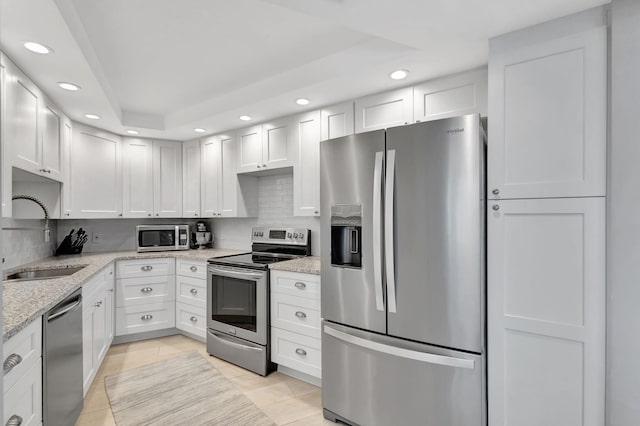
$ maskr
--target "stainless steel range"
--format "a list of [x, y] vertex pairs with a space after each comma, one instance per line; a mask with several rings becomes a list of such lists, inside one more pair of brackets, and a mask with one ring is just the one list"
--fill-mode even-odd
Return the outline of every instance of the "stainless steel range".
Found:
[[207, 298], [207, 352], [212, 355], [250, 370], [262, 375], [268, 375], [274, 368], [274, 364], [270, 362], [269, 309], [269, 277], [268, 264], [310, 255], [311, 234], [309, 229], [291, 228], [252, 228], [252, 253], [208, 259]]

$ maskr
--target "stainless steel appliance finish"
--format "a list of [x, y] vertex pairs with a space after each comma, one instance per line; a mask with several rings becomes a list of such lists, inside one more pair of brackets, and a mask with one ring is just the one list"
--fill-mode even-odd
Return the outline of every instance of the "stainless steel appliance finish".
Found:
[[81, 289], [79, 289], [43, 316], [44, 339], [43, 344], [43, 421], [44, 425], [71, 425], [75, 423], [83, 407], [83, 370], [82, 347], [82, 300]]
[[269, 316], [269, 277], [268, 264], [308, 255], [310, 254], [310, 233], [309, 229], [289, 228], [253, 228], [252, 233], [252, 253], [209, 259], [208, 273], [207, 328], [207, 349], [208, 353], [263, 375], [270, 373], [276, 367], [270, 361]]
[[[322, 278], [321, 308], [324, 320], [322, 340], [323, 404], [327, 418], [365, 424], [486, 425], [485, 360], [484, 195], [484, 135], [479, 115], [468, 115], [346, 137], [321, 143], [321, 204], [324, 212], [345, 205], [362, 204], [361, 244], [362, 262], [360, 269], [332, 263], [332, 252], [337, 244], [329, 215], [321, 216]], [[473, 360], [473, 367], [461, 368], [469, 362], [432, 363], [441, 356], [462, 360]], [[395, 370], [403, 380], [392, 378]]]
[[190, 248], [189, 239], [189, 225], [140, 225], [136, 227], [137, 252], [183, 250], [187, 250]]

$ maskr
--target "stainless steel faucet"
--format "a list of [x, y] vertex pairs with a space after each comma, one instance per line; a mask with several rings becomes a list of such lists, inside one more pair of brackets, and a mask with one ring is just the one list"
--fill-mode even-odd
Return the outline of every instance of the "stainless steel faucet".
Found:
[[49, 213], [47, 208], [44, 203], [35, 197], [26, 195], [14, 195], [11, 200], [26, 200], [31, 201], [39, 205], [42, 209], [44, 213], [44, 217], [45, 223], [44, 228], [15, 227], [7, 227], [1, 229], [10, 230], [44, 230], [44, 241], [49, 243], [50, 239], [49, 218]]

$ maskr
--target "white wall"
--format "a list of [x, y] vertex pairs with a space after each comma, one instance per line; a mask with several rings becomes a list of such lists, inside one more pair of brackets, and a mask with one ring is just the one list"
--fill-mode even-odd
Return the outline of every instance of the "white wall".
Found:
[[[56, 242], [57, 228], [56, 220], [50, 220], [49, 225], [51, 232], [50, 243], [44, 241], [44, 230], [3, 230], [2, 235], [2, 251], [5, 261], [3, 268], [7, 269], [50, 256], [54, 253], [57, 246]], [[3, 228], [12, 228], [16, 227], [23, 228], [44, 228], [44, 220], [12, 219], [5, 219], [1, 219]]]
[[636, 0], [613, 0], [612, 6], [611, 93], [611, 137], [608, 224], [607, 345], [607, 365], [606, 422], [608, 426], [627, 426], [640, 424], [640, 367], [638, 360], [640, 353], [640, 140], [637, 122], [640, 115], [640, 2]]

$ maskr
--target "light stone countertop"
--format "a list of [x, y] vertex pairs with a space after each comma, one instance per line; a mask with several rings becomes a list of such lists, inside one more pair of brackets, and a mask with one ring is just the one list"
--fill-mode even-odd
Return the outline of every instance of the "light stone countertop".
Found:
[[214, 249], [171, 251], [139, 253], [132, 251], [93, 253], [52, 257], [46, 258], [4, 271], [7, 274], [24, 271], [81, 266], [85, 266], [83, 269], [71, 275], [53, 279], [11, 282], [3, 282], [3, 341], [6, 341], [49, 310], [114, 261], [123, 260], [153, 258], [168, 258], [187, 259], [204, 261], [213, 257], [220, 257], [249, 252], [245, 250]]
[[320, 275], [320, 270], [321, 262], [320, 257], [313, 256], [309, 256], [296, 259], [274, 263], [269, 265], [270, 270], [275, 270]]

